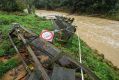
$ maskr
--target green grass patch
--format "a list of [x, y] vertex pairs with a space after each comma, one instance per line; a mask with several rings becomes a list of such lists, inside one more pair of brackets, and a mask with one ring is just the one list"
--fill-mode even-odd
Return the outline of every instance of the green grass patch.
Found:
[[[19, 23], [28, 28], [29, 29], [30, 29], [34, 32], [36, 32], [36, 34], [40, 34], [41, 30], [44, 29], [51, 29], [52, 24], [51, 23], [51, 22], [47, 20], [43, 20], [39, 18], [35, 17], [35, 15], [25, 15], [21, 16], [20, 14], [20, 16], [15, 14], [10, 14], [6, 13], [8, 14], [4, 13], [5, 14], [1, 13], [0, 14], [0, 32], [2, 32], [3, 39], [1, 43], [0, 41], [0, 49], [1, 49], [0, 53], [2, 56], [3, 52], [5, 53], [9, 51], [13, 51], [14, 50], [10, 50], [12, 45], [11, 44], [8, 38], [8, 34], [10, 29], [12, 29], [12, 28], [11, 24], [14, 23]], [[36, 29], [37, 31], [38, 32], [35, 31]], [[13, 53], [11, 52], [9, 52], [9, 53]]]
[[[92, 50], [88, 45], [87, 46], [85, 42], [81, 40], [82, 57], [82, 60], [83, 64], [90, 68], [101, 80], [119, 80], [119, 70], [115, 68], [114, 69], [112, 64], [110, 65], [109, 65], [110, 63], [105, 60], [104, 57], [104, 56], [97, 54], [99, 53], [95, 50]], [[60, 48], [64, 51], [74, 59], [78, 61], [79, 60], [78, 45], [78, 39], [76, 35], [74, 35], [72, 39], [73, 40], [70, 40], [68, 44], [64, 47], [63, 48], [60, 44]], [[71, 47], [68, 47], [69, 46]]]
[[5, 73], [10, 70], [16, 67], [17, 67], [20, 62], [17, 58], [12, 58], [10, 59], [6, 62], [2, 63], [4, 62], [0, 62], [0, 76], [1, 78], [4, 74]]

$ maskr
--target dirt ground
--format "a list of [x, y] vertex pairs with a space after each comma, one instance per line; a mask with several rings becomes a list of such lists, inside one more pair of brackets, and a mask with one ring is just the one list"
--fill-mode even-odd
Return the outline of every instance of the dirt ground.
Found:
[[75, 18], [75, 20], [73, 24], [77, 26], [78, 26], [77, 29], [78, 34], [81, 38], [83, 40], [91, 47], [94, 49], [98, 50], [100, 54], [104, 54], [105, 58], [110, 61], [115, 65], [113, 66], [117, 66], [119, 69], [119, 60], [118, 62], [119, 54], [119, 21], [116, 21], [99, 18], [93, 17], [80, 16], [75, 14], [72, 15], [65, 13], [53, 11], [37, 10], [36, 13], [37, 15], [42, 16], [52, 16], [56, 15], [63, 16], [61, 15]]
[[[26, 72], [23, 66], [24, 65], [22, 65], [18, 66], [18, 67], [11, 70], [6, 73], [2, 78], [3, 79], [0, 79], [1, 80], [24, 80], [24, 76], [26, 75]], [[17, 70], [17, 72], [14, 71]], [[16, 76], [16, 77], [15, 78], [15, 76]]]

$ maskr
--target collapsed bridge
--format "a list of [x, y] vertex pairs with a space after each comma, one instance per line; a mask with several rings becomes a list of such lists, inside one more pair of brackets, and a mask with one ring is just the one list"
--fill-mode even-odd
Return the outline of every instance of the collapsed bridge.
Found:
[[[65, 52], [63, 52], [52, 44], [53, 43], [48, 42], [36, 35], [36, 34], [25, 28], [19, 24], [13, 24], [13, 28], [10, 32], [9, 35], [10, 40], [16, 51], [19, 55], [21, 59], [25, 69], [27, 71], [27, 75], [25, 76], [25, 80], [81, 80], [81, 74], [80, 70], [82, 69], [84, 72], [85, 76], [91, 79], [92, 80], [99, 80], [99, 78], [88, 68], [82, 64], [75, 61], [69, 57], [63, 54]], [[53, 22], [58, 30], [61, 30], [65, 35], [61, 36], [62, 40], [66, 42], [72, 35], [75, 31], [76, 31], [75, 26], [69, 25], [72, 23], [73, 19], [65, 19], [67, 18], [57, 16], [57, 19], [55, 20], [53, 20]], [[16, 40], [20, 41], [22, 45], [23, 51], [20, 51], [18, 47], [15, 43]], [[25, 50], [25, 54], [24, 52]]]

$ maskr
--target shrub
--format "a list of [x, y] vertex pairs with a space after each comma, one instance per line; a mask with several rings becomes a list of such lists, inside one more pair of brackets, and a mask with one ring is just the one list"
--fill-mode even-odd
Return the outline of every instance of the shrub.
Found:
[[0, 0], [0, 8], [1, 10], [10, 11], [22, 11], [23, 10], [25, 6], [23, 0]]
[[[74, 13], [75, 12], [91, 13], [101, 14], [114, 13], [118, 11], [119, 7], [119, 0], [35, 0], [35, 4], [37, 8], [41, 8], [39, 7], [43, 8], [52, 9], [50, 8], [55, 9], [60, 8], [64, 7], [62, 8], [67, 8], [69, 10]], [[42, 4], [39, 3], [43, 2], [42, 3]]]
[[3, 56], [5, 51], [2, 49], [0, 49], [0, 57]]

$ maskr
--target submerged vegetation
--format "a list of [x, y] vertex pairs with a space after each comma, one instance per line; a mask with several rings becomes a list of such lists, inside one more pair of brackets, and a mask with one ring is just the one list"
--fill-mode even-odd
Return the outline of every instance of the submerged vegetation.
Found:
[[[47, 29], [52, 30], [52, 24], [50, 20], [46, 20], [38, 17], [34, 15], [27, 15], [23, 13], [8, 13], [0, 12], [0, 32], [2, 32], [2, 40], [0, 42], [0, 56], [9, 55], [9, 54], [14, 56], [15, 50], [13, 49], [11, 44], [8, 38], [8, 35], [7, 35], [10, 29], [12, 28], [11, 23], [17, 22], [34, 32], [38, 35], [40, 34], [40, 33], [43, 29]], [[86, 45], [86, 43], [81, 40], [82, 56], [83, 64], [90, 68], [101, 80], [119, 80], [119, 73], [118, 69], [115, 69], [110, 66], [112, 65], [107, 64], [104, 58], [104, 57], [98, 55], [96, 51], [92, 50], [91, 48]], [[78, 40], [76, 35], [74, 35], [70, 41], [69, 41], [67, 45], [63, 46], [57, 42], [55, 45], [56, 46], [65, 52], [65, 53], [78, 61]], [[11, 69], [15, 67], [19, 64], [19, 60], [13, 59], [15, 58], [11, 58], [6, 62], [0, 62], [0, 76], [1, 76], [6, 72]], [[69, 46], [71, 47], [68, 47]]]

